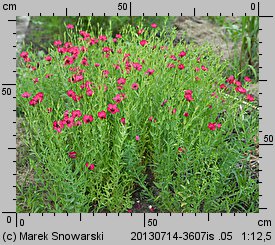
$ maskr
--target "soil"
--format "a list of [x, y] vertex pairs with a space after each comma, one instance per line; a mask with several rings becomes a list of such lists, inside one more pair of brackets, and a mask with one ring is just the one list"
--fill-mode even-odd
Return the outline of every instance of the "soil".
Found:
[[[233, 51], [234, 43], [228, 37], [225, 32], [225, 28], [217, 25], [213, 23], [206, 17], [190, 17], [186, 16], [186, 17], [181, 16], [176, 19], [175, 24], [178, 31], [177, 39], [174, 41], [179, 42], [183, 39], [188, 43], [192, 42], [202, 46], [205, 42], [210, 43], [217, 52], [222, 54], [222, 59], [227, 59], [233, 58], [232, 49]], [[236, 22], [238, 17], [233, 17], [235, 18], [228, 17], [233, 23]]]

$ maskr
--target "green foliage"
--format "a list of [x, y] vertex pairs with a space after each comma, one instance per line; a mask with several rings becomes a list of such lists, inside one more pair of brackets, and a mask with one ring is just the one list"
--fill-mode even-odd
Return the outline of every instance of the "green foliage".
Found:
[[[18, 211], [25, 212], [124, 212], [134, 206], [133, 193], [140, 188], [140, 199], [147, 199], [159, 212], [258, 212], [258, 184], [251, 176], [249, 165], [249, 152], [253, 150], [258, 140], [258, 112], [255, 108], [255, 102], [245, 102], [245, 95], [237, 93], [233, 84], [228, 86], [227, 90], [219, 89], [226, 79], [224, 73], [228, 64], [220, 62], [220, 57], [216, 55], [210, 46], [198, 46], [182, 44], [174, 46], [175, 30], [169, 30], [169, 36], [165, 27], [153, 29], [139, 24], [139, 28], [144, 28], [144, 33], [138, 36], [136, 27], [127, 24], [121, 31], [122, 37], [115, 44], [110, 30], [92, 28], [93, 17], [78, 21], [87, 22], [87, 29], [92, 37], [107, 33], [107, 41], [101, 41], [93, 45], [81, 38], [79, 31], [82, 27], [77, 26], [72, 30], [68, 30], [64, 38], [78, 48], [84, 47], [71, 64], [64, 65], [70, 53], [59, 53], [55, 47], [51, 47], [48, 54], [53, 60], [47, 61], [30, 48], [27, 54], [31, 61], [25, 62], [21, 58], [18, 70], [17, 91], [17, 106], [24, 116], [25, 142], [29, 150], [29, 163], [34, 174], [32, 182], [25, 182], [18, 187]], [[53, 122], [62, 120], [66, 109], [70, 113], [78, 108], [83, 114], [93, 115], [94, 119], [91, 123], [70, 127], [65, 126], [59, 134], [53, 128]], [[107, 105], [115, 103], [113, 99], [116, 95], [122, 93], [127, 96], [117, 105], [120, 111], [114, 115], [107, 111]], [[44, 92], [44, 100], [31, 107], [29, 102], [37, 92]], [[78, 102], [67, 96], [67, 90], [74, 90], [81, 98]], [[78, 82], [67, 81], [83, 69], [83, 79]], [[127, 79], [122, 91], [118, 90], [117, 80], [122, 77]], [[85, 87], [79, 87], [91, 81], [92, 96], [87, 96]], [[210, 121], [222, 125], [213, 131], [208, 128]], [[107, 112], [107, 118], [102, 120], [97, 117], [98, 112], [103, 110]], [[71, 159], [67, 154], [72, 151], [77, 152], [77, 158]], [[95, 164], [94, 170], [90, 170], [85, 166], [86, 162]], [[21, 98], [24, 91], [32, 94], [31, 98]], [[194, 100], [184, 98], [186, 94], [190, 90]], [[140, 84], [137, 90], [132, 89], [133, 82]], [[144, 47], [139, 44], [142, 39], [148, 42]], [[134, 68], [134, 62], [142, 66], [140, 70]], [[82, 64], [83, 58], [87, 58], [88, 66]], [[179, 57], [181, 51], [187, 51], [185, 56]], [[154, 69], [153, 74], [149, 75], [147, 69]], [[108, 76], [103, 75], [104, 69], [110, 72]], [[104, 47], [111, 49], [107, 53], [102, 51]], [[123, 116], [126, 120], [125, 126], [120, 120]], [[36, 84], [32, 81], [36, 78], [40, 79]], [[95, 67], [94, 63], [100, 63], [100, 67]], [[179, 69], [179, 64], [183, 64], [184, 68]], [[118, 64], [121, 69], [114, 69]], [[242, 86], [246, 87], [247, 83], [243, 82]], [[82, 117], [74, 121], [82, 121]], [[47, 73], [52, 75], [46, 78]], [[183, 116], [186, 111], [189, 115]]]

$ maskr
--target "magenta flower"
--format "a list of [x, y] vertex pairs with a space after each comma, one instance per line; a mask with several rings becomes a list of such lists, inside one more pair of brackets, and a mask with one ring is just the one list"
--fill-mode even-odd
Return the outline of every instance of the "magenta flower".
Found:
[[67, 93], [68, 96], [71, 97], [71, 98], [75, 96], [77, 94], [72, 90], [68, 90]]
[[70, 24], [67, 24], [66, 28], [67, 27], [69, 29], [74, 29], [74, 25]]
[[106, 113], [103, 109], [103, 111], [98, 112], [98, 117], [101, 119], [106, 119]]
[[53, 129], [57, 131], [58, 133], [62, 133], [61, 132], [64, 127], [64, 123], [63, 120], [59, 121], [54, 121], [53, 124]]
[[236, 91], [242, 94], [245, 94], [247, 92], [246, 89], [242, 88], [244, 87], [239, 86], [235, 88]]
[[104, 42], [107, 41], [107, 37], [104, 35], [100, 35], [99, 37], [99, 41], [100, 40]]
[[157, 24], [156, 23], [152, 23], [151, 26], [153, 28], [157, 28]]
[[94, 164], [89, 164], [91, 163], [86, 162], [85, 166], [90, 170], [94, 170], [95, 166]]
[[182, 51], [181, 51], [178, 56], [181, 57], [182, 57], [186, 56], [186, 52]]
[[186, 67], [182, 64], [179, 64], [178, 67], [181, 71], [182, 70]]
[[83, 122], [86, 124], [92, 122], [94, 120], [92, 116], [90, 115], [84, 115], [83, 118]]
[[78, 154], [74, 151], [68, 153], [69, 158], [75, 159], [77, 155]]
[[141, 46], [144, 46], [149, 42], [145, 40], [141, 40], [140, 43]]
[[55, 44], [53, 45], [57, 47], [62, 45], [62, 42], [59, 40], [55, 40], [53, 44]]
[[135, 138], [137, 142], [138, 141], [140, 140], [140, 136], [138, 135], [137, 134]]
[[80, 117], [81, 117], [82, 114], [80, 110], [76, 110], [72, 111], [72, 116], [73, 118]]
[[94, 94], [93, 89], [92, 91], [89, 87], [86, 91], [87, 96], [92, 96]]
[[233, 83], [235, 79], [233, 75], [229, 76], [226, 80], [226, 82], [229, 82], [227, 83], [232, 84]]
[[46, 55], [45, 60], [50, 62], [51, 60], [52, 62], [52, 57], [51, 56], [47, 56]]
[[208, 128], [212, 131], [213, 131], [217, 128], [216, 127], [215, 123], [208, 123]]
[[153, 69], [148, 69], [145, 73], [146, 74], [151, 75], [156, 71]]
[[139, 84], [137, 83], [133, 83], [131, 86], [132, 89], [134, 90], [138, 90], [139, 86]]
[[240, 81], [236, 80], [235, 79], [233, 83], [237, 86], [239, 87], [243, 85], [242, 84]]
[[65, 121], [65, 125], [66, 123], [67, 127], [72, 128], [74, 125], [74, 118], [72, 117], [67, 118]]
[[102, 73], [104, 77], [108, 77], [108, 76], [110, 72], [107, 70], [103, 70]]
[[20, 57], [22, 57], [24, 59], [28, 58], [28, 52], [24, 51], [22, 53], [21, 51]]
[[32, 95], [30, 93], [26, 92], [24, 92], [24, 93], [20, 95], [24, 98], [28, 98]]
[[184, 112], [183, 115], [183, 116], [188, 117], [189, 115], [189, 113], [188, 112]]
[[192, 97], [192, 92], [193, 94], [192, 90], [185, 90], [184, 94], [184, 98], [188, 101], [193, 101], [194, 99]]
[[107, 110], [112, 114], [115, 114], [119, 112], [121, 110], [118, 109], [116, 104], [108, 104]]
[[124, 78], [119, 78], [117, 81], [118, 84], [120, 85], [124, 85], [126, 83], [126, 79]]
[[245, 75], [244, 80], [247, 82], [251, 82], [252, 81], [251, 78], [250, 78], [246, 76]]
[[249, 94], [247, 94], [246, 99], [249, 101], [254, 101], [254, 99], [253, 95]]
[[227, 88], [225, 84], [221, 84], [220, 87], [220, 89], [226, 89]]
[[208, 67], [207, 69], [206, 67], [202, 65], [201, 68], [203, 71], [208, 71]]
[[208, 123], [208, 128], [212, 131], [216, 130], [216, 128], [220, 129], [221, 128], [221, 124], [219, 123], [210, 123], [212, 122]]
[[124, 125], [126, 124], [126, 119], [125, 118], [121, 118], [120, 122]]

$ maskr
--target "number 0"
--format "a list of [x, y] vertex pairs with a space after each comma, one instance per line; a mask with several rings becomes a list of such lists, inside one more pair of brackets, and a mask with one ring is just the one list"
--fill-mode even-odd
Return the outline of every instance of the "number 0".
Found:
[[256, 6], [255, 3], [251, 3], [251, 10], [255, 10]]

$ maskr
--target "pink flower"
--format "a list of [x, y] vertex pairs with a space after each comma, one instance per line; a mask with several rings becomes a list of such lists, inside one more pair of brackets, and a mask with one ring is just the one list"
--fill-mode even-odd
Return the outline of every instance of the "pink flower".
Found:
[[153, 120], [153, 116], [151, 116], [147, 119], [152, 122]]
[[103, 111], [98, 112], [98, 117], [101, 119], [106, 119], [106, 113], [103, 109]]
[[144, 29], [139, 29], [137, 32], [138, 35], [141, 35], [144, 31]]
[[208, 123], [208, 128], [212, 131], [216, 130], [216, 128], [220, 129], [221, 128], [221, 124], [219, 123], [210, 123], [212, 122]]
[[24, 98], [28, 98], [32, 95], [30, 93], [26, 92], [24, 92], [21, 96]]
[[109, 73], [109, 71], [107, 70], [103, 70], [102, 73], [104, 77], [108, 77]]
[[178, 67], [181, 71], [182, 70], [186, 67], [182, 64], [179, 64]]
[[91, 163], [86, 162], [85, 166], [90, 170], [94, 170], [95, 166], [94, 164], [89, 164]]
[[86, 57], [84, 57], [81, 62], [82, 65], [87, 66], [89, 65]]
[[121, 110], [118, 109], [116, 104], [108, 104], [107, 110], [112, 114], [115, 114], [119, 112]]
[[186, 56], [186, 52], [183, 51], [182, 50], [178, 56], [181, 57], [182, 57]]
[[21, 51], [20, 57], [22, 57], [24, 59], [28, 58], [28, 52], [24, 51], [22, 53]]
[[120, 94], [117, 94], [113, 99], [116, 103], [120, 103], [123, 99]]
[[214, 131], [216, 128], [216, 124], [214, 123], [208, 123], [208, 128], [212, 131]]
[[82, 114], [80, 110], [76, 110], [72, 111], [72, 116], [73, 118], [80, 117], [81, 117]]
[[100, 65], [100, 63], [95, 63], [94, 65], [95, 67], [99, 67]]
[[191, 90], [185, 90], [184, 94], [184, 98], [188, 101], [193, 101], [194, 99], [193, 100], [192, 95], [193, 91]]
[[236, 91], [242, 94], [245, 94], [246, 93], [246, 89], [242, 88], [244, 87], [239, 86], [235, 88]]
[[116, 34], [115, 38], [116, 37], [118, 39], [122, 38], [122, 35], [120, 34]]
[[183, 115], [183, 116], [188, 117], [189, 115], [189, 113], [188, 112], [184, 112]]
[[245, 75], [244, 80], [247, 82], [251, 82], [252, 81], [251, 78], [250, 78], [246, 76]]
[[69, 29], [74, 29], [74, 25], [70, 24], [67, 24], [66, 28], [67, 27]]
[[92, 116], [90, 115], [84, 115], [83, 117], [83, 121], [86, 125], [87, 124], [93, 121], [94, 120]]
[[141, 46], [144, 46], [149, 42], [145, 40], [141, 40], [140, 43]]
[[199, 72], [200, 70], [200, 68], [199, 67], [195, 67], [195, 72]]
[[71, 97], [71, 98], [75, 96], [77, 94], [72, 90], [68, 90], [67, 93], [68, 96]]
[[93, 89], [92, 91], [89, 87], [86, 91], [87, 96], [92, 96], [94, 94]]
[[58, 133], [62, 133], [61, 132], [64, 127], [64, 122], [62, 121], [54, 121], [53, 124], [53, 129], [57, 131]]
[[126, 123], [126, 119], [124, 117], [120, 119], [120, 121], [124, 126]]
[[220, 87], [220, 89], [226, 89], [227, 88], [225, 84], [221, 84]]
[[65, 120], [65, 124], [70, 128], [72, 128], [74, 125], [74, 118], [72, 117], [70, 117]]
[[47, 108], [48, 113], [51, 113], [53, 109], [51, 108]]
[[62, 45], [62, 42], [59, 40], [55, 40], [53, 44], [55, 44], [53, 45], [57, 47]]
[[176, 114], [176, 110], [177, 111], [175, 107], [172, 111], [172, 114]]
[[78, 154], [74, 151], [68, 153], [69, 158], [75, 159], [77, 155]]
[[152, 23], [151, 26], [153, 28], [157, 28], [157, 24], [156, 23]]
[[176, 66], [172, 63], [168, 63], [170, 64], [167, 64], [167, 68], [174, 68]]
[[119, 78], [117, 81], [118, 84], [120, 85], [124, 85], [126, 83], [126, 79], [124, 78]]
[[206, 67], [202, 65], [201, 68], [203, 71], [208, 71], [208, 67], [207, 69]]
[[226, 82], [229, 82], [227, 83], [232, 84], [233, 83], [235, 79], [233, 75], [229, 76], [226, 80]]
[[139, 86], [139, 84], [137, 83], [133, 83], [131, 87], [133, 90], [138, 90]]
[[51, 56], [47, 56], [46, 55], [45, 60], [50, 62], [51, 60], [52, 62], [52, 57]]
[[242, 84], [240, 81], [236, 80], [235, 79], [233, 83], [237, 86], [241, 86]]
[[145, 73], [146, 74], [151, 75], [156, 71], [153, 69], [148, 69]]
[[254, 101], [255, 100], [253, 96], [254, 95], [248, 94], [247, 93], [246, 99], [249, 101]]
[[138, 135], [137, 134], [135, 138], [137, 142], [138, 141], [140, 140], [140, 136]]
[[99, 40], [104, 41], [102, 42], [107, 41], [107, 37], [104, 35], [100, 35], [99, 38]]

